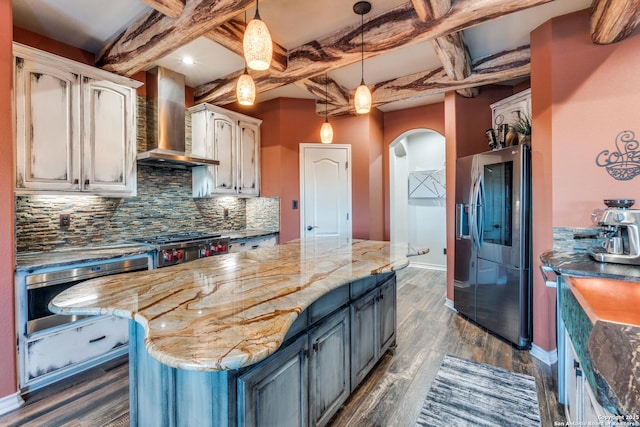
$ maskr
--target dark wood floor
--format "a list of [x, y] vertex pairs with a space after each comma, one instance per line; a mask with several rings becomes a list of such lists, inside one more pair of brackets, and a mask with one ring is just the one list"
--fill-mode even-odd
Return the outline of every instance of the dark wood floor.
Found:
[[[555, 421], [565, 421], [557, 401], [554, 366], [550, 367], [531, 357], [527, 351], [520, 351], [460, 317], [444, 306], [446, 273], [415, 268], [408, 268], [398, 272], [398, 327], [397, 348], [394, 354], [386, 354], [377, 366], [343, 406], [331, 422], [331, 426], [370, 427], [413, 426], [425, 396], [445, 354], [449, 354], [535, 376], [543, 426], [553, 426]], [[0, 426], [42, 426], [95, 427], [100, 426], [119, 427], [127, 424], [128, 406], [128, 368], [126, 358], [122, 358], [26, 397], [25, 406], [0, 418]]]

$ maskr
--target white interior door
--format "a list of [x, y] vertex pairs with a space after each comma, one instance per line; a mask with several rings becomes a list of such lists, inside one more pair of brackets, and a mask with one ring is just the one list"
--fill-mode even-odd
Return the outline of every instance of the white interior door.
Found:
[[301, 217], [301, 238], [321, 236], [332, 236], [350, 238], [352, 233], [351, 216], [351, 178], [350, 145], [340, 144], [325, 145], [315, 144], [300, 144]]

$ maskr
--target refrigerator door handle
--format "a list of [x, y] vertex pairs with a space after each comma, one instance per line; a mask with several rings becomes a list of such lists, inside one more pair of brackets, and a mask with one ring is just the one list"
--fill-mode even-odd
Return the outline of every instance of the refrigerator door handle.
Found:
[[479, 248], [478, 223], [477, 224], [478, 214], [478, 181], [479, 177], [477, 175], [473, 177], [471, 190], [470, 192], [470, 196], [469, 223], [470, 235], [474, 248]]
[[478, 248], [481, 248], [483, 243], [484, 227], [485, 206], [484, 181], [481, 173], [478, 178], [477, 189], [477, 196], [476, 203], [478, 207], [477, 220], [477, 226]]
[[[458, 240], [465, 239], [469, 239], [471, 238], [470, 234], [464, 234], [464, 231], [466, 228], [468, 233], [469, 222], [467, 217], [465, 222], [465, 217], [469, 211], [471, 205], [460, 203], [456, 205], [456, 214], [455, 237]], [[466, 223], [467, 227], [464, 227]]]

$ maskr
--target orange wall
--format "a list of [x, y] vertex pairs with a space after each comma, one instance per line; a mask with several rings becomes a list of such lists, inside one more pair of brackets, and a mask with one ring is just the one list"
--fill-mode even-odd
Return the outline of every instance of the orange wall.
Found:
[[618, 181], [609, 176], [605, 169], [597, 166], [594, 160], [602, 150], [616, 151], [615, 138], [620, 131], [631, 130], [640, 138], [637, 103], [640, 98], [640, 32], [636, 31], [628, 38], [618, 43], [602, 46], [593, 44], [590, 39], [589, 11], [586, 10], [554, 19], [535, 29], [531, 36], [532, 60], [533, 153], [534, 241], [534, 343], [547, 351], [555, 347], [555, 322], [553, 312], [555, 296], [552, 290], [546, 289], [537, 269], [540, 254], [553, 248], [552, 227], [591, 227], [590, 215], [594, 208], [604, 207], [602, 200], [606, 198], [632, 198], [640, 200], [640, 176], [627, 181]]
[[[319, 142], [319, 131], [324, 119], [315, 113], [315, 101], [303, 99], [279, 98], [246, 109], [233, 104], [226, 107], [263, 120], [261, 131], [261, 194], [267, 197], [276, 196], [280, 197], [280, 243], [300, 237], [300, 209], [292, 209], [292, 201], [300, 199], [299, 164], [299, 144]], [[350, 144], [352, 148], [352, 184], [353, 234], [354, 238], [383, 239], [384, 226], [382, 153], [383, 117], [382, 113], [376, 110], [367, 115], [330, 118], [334, 131], [334, 144]]]
[[0, 253], [5, 254], [0, 259], [0, 362], [0, 398], [17, 392], [16, 359], [16, 340], [14, 321], [14, 295], [13, 274], [15, 262], [14, 209], [13, 184], [14, 180], [12, 114], [12, 60], [12, 6], [10, 1], [2, 1], [0, 5]]

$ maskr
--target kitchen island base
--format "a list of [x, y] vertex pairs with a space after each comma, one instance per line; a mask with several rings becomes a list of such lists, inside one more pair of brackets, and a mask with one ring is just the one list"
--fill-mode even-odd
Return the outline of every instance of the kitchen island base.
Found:
[[396, 277], [394, 271], [367, 277], [339, 287], [321, 297], [303, 311], [292, 325], [280, 349], [264, 360], [254, 365], [236, 370], [204, 371], [177, 369], [161, 363], [149, 355], [144, 345], [144, 327], [134, 321], [130, 321], [130, 412], [132, 426], [193, 426], [206, 427], [274, 425], [281, 426], [325, 426], [344, 402], [387, 350], [395, 346], [396, 328]]

